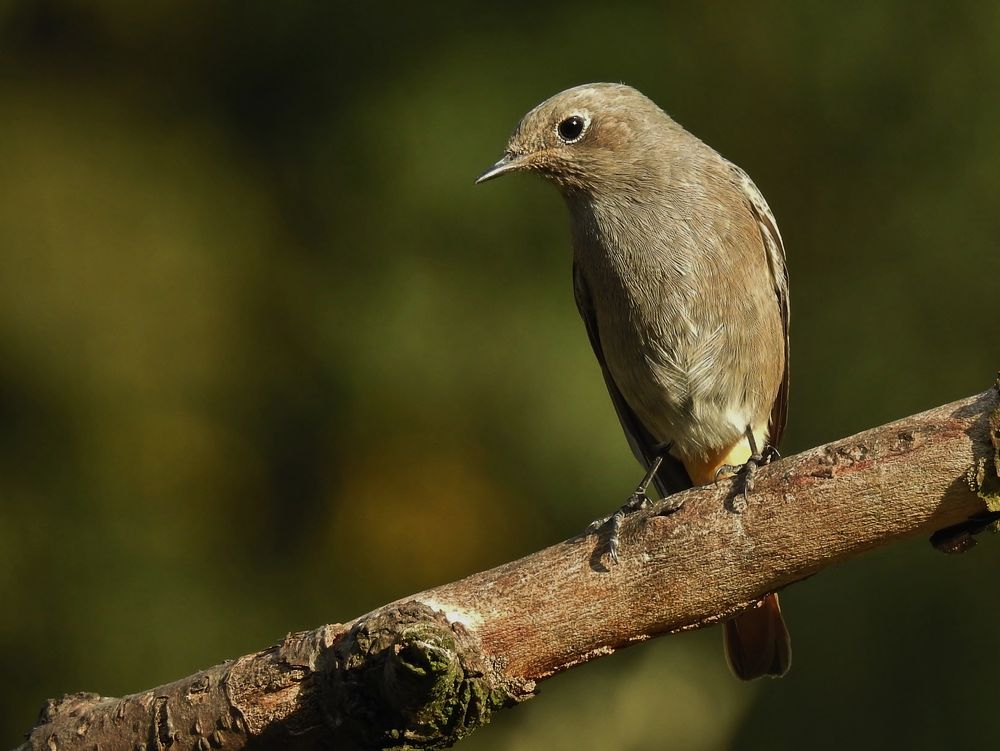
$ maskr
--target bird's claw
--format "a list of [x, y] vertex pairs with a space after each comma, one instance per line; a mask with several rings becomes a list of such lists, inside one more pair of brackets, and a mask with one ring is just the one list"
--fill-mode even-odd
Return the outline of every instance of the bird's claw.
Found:
[[647, 507], [651, 502], [648, 496], [644, 491], [636, 490], [620, 508], [611, 515], [594, 521], [588, 526], [587, 531], [592, 533], [601, 531], [606, 527], [610, 528], [608, 541], [606, 547], [609, 559], [612, 564], [619, 564], [620, 536], [621, 526], [626, 516]]
[[761, 453], [750, 456], [744, 465], [734, 465], [726, 464], [719, 467], [715, 475], [715, 480], [717, 484], [723, 474], [730, 474], [741, 480], [741, 493], [732, 499], [732, 510], [738, 514], [745, 511], [754, 485], [754, 475], [757, 469], [768, 464], [776, 458], [780, 458], [779, 452], [772, 446], [766, 446]]

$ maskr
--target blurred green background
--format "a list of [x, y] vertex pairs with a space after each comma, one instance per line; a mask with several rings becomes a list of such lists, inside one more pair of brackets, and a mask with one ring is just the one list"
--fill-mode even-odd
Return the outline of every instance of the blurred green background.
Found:
[[[996, 297], [1000, 266], [1000, 7], [995, 3], [868, 3], [639, 4], [612, 9], [599, 0], [486, 4], [0, 0], [0, 664], [0, 745], [14, 747], [47, 697], [82, 689], [113, 695], [141, 690], [272, 643], [287, 632], [354, 617], [389, 600], [497, 564], [573, 534], [619, 503], [638, 477], [572, 302], [567, 221], [557, 192], [529, 177], [473, 188], [523, 111], [562, 88], [593, 80], [622, 80], [643, 89], [683, 124], [749, 171], [770, 202], [785, 236], [792, 282], [792, 402], [785, 454], [985, 389], [999, 365]], [[717, 629], [654, 641], [565, 674], [463, 744], [464, 749], [962, 748], [993, 734], [997, 591], [1000, 544], [988, 539], [969, 555], [945, 558], [920, 539], [825, 572], [783, 596], [796, 656], [788, 679], [742, 686], [727, 674]]]

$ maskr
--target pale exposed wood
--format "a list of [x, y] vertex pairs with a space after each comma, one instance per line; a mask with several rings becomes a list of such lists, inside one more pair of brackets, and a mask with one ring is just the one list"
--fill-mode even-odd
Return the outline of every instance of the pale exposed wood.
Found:
[[279, 646], [154, 690], [119, 700], [77, 694], [52, 703], [31, 732], [24, 749], [195, 749], [260, 747], [350, 747], [360, 736], [368, 745], [430, 747], [449, 743], [488, 719], [490, 710], [529, 697], [538, 680], [626, 645], [666, 633], [703, 626], [726, 618], [761, 596], [870, 549], [983, 517], [987, 505], [977, 491], [997, 473], [1000, 424], [997, 389], [784, 459], [759, 471], [747, 509], [738, 515], [731, 510], [732, 483], [688, 490], [680, 511], [660, 517], [656, 506], [625, 521], [620, 564], [608, 570], [594, 535], [563, 542], [522, 559], [386, 606], [349, 624], [290, 636]]

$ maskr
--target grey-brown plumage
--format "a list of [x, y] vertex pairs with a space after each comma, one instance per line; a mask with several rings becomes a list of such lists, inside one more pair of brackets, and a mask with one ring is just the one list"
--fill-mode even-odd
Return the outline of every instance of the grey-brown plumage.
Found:
[[[777, 444], [785, 424], [788, 377], [788, 285], [781, 239], [769, 208], [746, 174], [676, 123], [644, 95], [629, 86], [602, 83], [580, 86], [555, 95], [526, 114], [509, 140], [505, 155], [479, 181], [520, 169], [536, 171], [558, 186], [570, 210], [575, 298], [630, 446], [645, 468], [661, 453], [665, 460], [654, 480], [664, 494], [713, 480], [719, 466], [745, 463], [751, 455], [749, 431], [757, 447]], [[727, 647], [735, 673], [745, 678], [785, 673], [791, 656], [775, 595], [761, 605], [727, 624]]]

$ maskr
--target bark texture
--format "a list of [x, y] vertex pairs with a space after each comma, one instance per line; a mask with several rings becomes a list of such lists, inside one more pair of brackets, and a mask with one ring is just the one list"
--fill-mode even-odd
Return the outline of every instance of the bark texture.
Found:
[[623, 532], [620, 564], [609, 568], [595, 535], [582, 535], [500, 567], [392, 603], [350, 623], [289, 635], [278, 645], [158, 688], [120, 699], [75, 693], [47, 703], [21, 750], [66, 751], [77, 749], [145, 751], [262, 748], [431, 748], [448, 746], [488, 720], [493, 711], [530, 697], [537, 682], [573, 666], [658, 635], [700, 627], [726, 619], [764, 595], [846, 559], [913, 535], [927, 535], [942, 551], [961, 551], [974, 544], [973, 534], [995, 523], [1000, 505], [1000, 382], [987, 392], [784, 459], [758, 471], [749, 504], [741, 514], [733, 511], [734, 482], [685, 491], [683, 508], [663, 516], [660, 503], [627, 519]]

